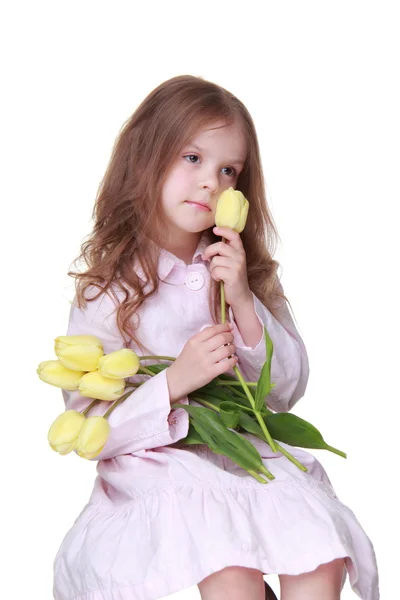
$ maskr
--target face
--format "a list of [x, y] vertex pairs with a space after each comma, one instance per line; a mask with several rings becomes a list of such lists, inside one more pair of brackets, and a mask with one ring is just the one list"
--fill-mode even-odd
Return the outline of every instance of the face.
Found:
[[225, 124], [218, 122], [201, 130], [187, 143], [171, 168], [163, 187], [161, 202], [162, 208], [166, 217], [170, 236], [181, 239], [188, 234], [198, 233], [215, 225], [216, 204], [220, 194], [229, 187], [235, 188], [240, 173], [243, 168], [246, 157], [246, 144], [244, 136], [240, 128], [235, 124], [214, 129]]

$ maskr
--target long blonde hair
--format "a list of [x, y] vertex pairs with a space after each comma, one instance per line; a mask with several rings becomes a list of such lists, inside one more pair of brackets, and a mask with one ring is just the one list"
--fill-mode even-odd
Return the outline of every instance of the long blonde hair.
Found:
[[[68, 275], [75, 278], [76, 301], [80, 308], [103, 293], [112, 293], [117, 301], [116, 288], [119, 292], [117, 323], [127, 345], [132, 339], [141, 347], [140, 340], [136, 339], [133, 317], [146, 298], [157, 291], [159, 283], [157, 272], [158, 256], [153, 248], [162, 247], [162, 216], [158, 208], [162, 187], [170, 168], [189, 139], [204, 126], [223, 120], [226, 124], [237, 123], [241, 125], [246, 138], [248, 152], [244, 167], [239, 176], [236, 186], [246, 197], [250, 204], [247, 222], [241, 236], [247, 259], [247, 270], [250, 289], [273, 314], [277, 306], [276, 300], [287, 300], [281, 291], [277, 274], [279, 264], [273, 257], [279, 237], [267, 204], [259, 147], [253, 120], [243, 103], [228, 91], [214, 83], [192, 75], [182, 75], [168, 80], [153, 90], [124, 124], [116, 140], [108, 166], [99, 187], [92, 216], [94, 223], [93, 230], [81, 246], [81, 253], [72, 264], [83, 261], [87, 267], [85, 271], [69, 271]], [[210, 290], [210, 311], [216, 324], [220, 319], [220, 285], [211, 285]], [[132, 267], [136, 260], [141, 267], [147, 280], [141, 279]], [[85, 291], [91, 286], [98, 288], [99, 294], [85, 298]], [[209, 233], [213, 241], [219, 241], [211, 229]]]

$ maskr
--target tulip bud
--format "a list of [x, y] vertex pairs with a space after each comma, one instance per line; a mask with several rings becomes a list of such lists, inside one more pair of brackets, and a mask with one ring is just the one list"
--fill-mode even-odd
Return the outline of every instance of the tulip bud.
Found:
[[82, 371], [71, 370], [67, 368], [58, 360], [52, 360], [46, 361], [40, 363], [37, 369], [37, 373], [42, 381], [54, 386], [70, 391], [74, 391], [78, 389], [80, 380], [85, 373]]
[[123, 349], [104, 355], [99, 361], [98, 370], [104, 377], [113, 378], [125, 378], [130, 377], [136, 374], [140, 366], [139, 358], [135, 352], [129, 349]]
[[103, 347], [101, 342], [97, 337], [89, 335], [72, 335], [70, 336], [60, 336], [55, 339], [55, 353], [64, 366], [69, 369], [79, 371], [93, 371], [97, 369], [99, 359], [103, 356]]
[[53, 450], [63, 455], [66, 455], [75, 449], [79, 435], [86, 418], [83, 414], [73, 410], [68, 410], [58, 416], [51, 426], [48, 432], [48, 441]]
[[105, 377], [97, 371], [93, 371], [83, 375], [80, 381], [79, 388], [81, 395], [83, 396], [106, 401], [113, 401], [119, 398], [123, 394], [125, 387], [125, 379], [114, 379]]
[[91, 459], [98, 455], [102, 451], [109, 436], [110, 430], [110, 426], [107, 420], [101, 416], [91, 416], [86, 419], [80, 432], [79, 438], [76, 447], [77, 454], [83, 458]]
[[243, 193], [230, 187], [220, 195], [217, 202], [215, 218], [215, 222], [218, 227], [228, 227], [240, 233], [242, 232], [245, 226], [249, 208], [249, 203], [243, 194]]

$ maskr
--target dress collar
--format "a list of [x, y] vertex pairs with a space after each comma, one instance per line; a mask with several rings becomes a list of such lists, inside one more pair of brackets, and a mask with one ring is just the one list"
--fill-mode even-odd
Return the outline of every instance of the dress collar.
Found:
[[[157, 272], [160, 280], [165, 280], [175, 266], [179, 266], [184, 267], [188, 266], [184, 261], [165, 249], [160, 247]], [[192, 264], [208, 264], [208, 261], [203, 261], [201, 256], [207, 246], [213, 242], [212, 236], [208, 230], [203, 232], [198, 245], [193, 255]], [[135, 271], [136, 270], [137, 275], [143, 279], [145, 279], [144, 272], [139, 263], [137, 263]]]

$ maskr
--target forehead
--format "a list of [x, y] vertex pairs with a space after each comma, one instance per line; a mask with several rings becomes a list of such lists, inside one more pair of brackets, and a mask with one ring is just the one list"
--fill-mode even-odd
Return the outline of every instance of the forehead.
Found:
[[223, 122], [216, 122], [199, 129], [193, 137], [189, 140], [189, 144], [195, 144], [205, 149], [216, 149], [222, 152], [227, 150], [231, 153], [240, 158], [245, 159], [247, 152], [247, 144], [243, 129], [238, 123], [234, 123], [227, 125]]

